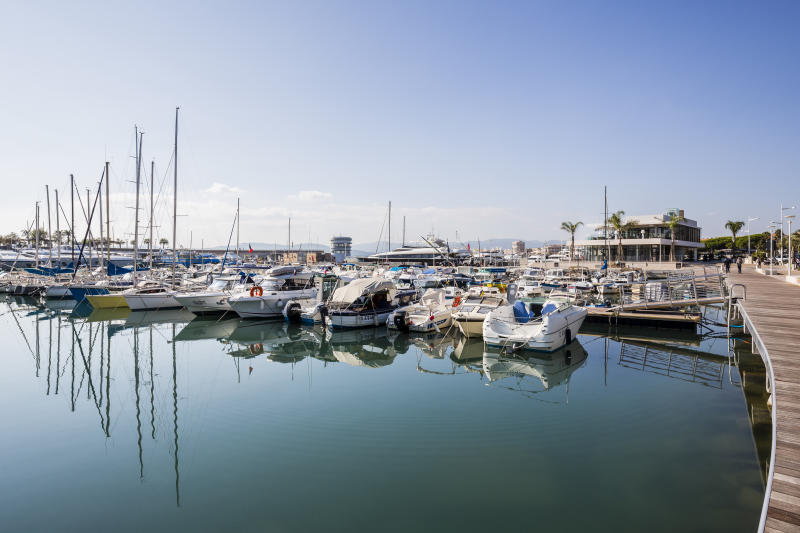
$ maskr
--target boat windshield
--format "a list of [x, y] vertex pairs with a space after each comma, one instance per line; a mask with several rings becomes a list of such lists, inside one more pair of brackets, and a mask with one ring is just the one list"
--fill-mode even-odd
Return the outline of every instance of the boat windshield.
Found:
[[209, 285], [208, 289], [213, 291], [224, 290], [231, 287], [231, 280], [217, 279]]

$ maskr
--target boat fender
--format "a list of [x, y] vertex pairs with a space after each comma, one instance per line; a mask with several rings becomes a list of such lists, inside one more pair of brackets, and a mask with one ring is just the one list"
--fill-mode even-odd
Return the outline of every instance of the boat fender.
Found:
[[258, 286], [255, 286], [250, 289], [250, 296], [253, 297], [257, 296], [260, 297], [263, 295], [263, 291], [262, 287]]
[[214, 280], [213, 275], [212, 273], [208, 273], [206, 277], [206, 283], [210, 285]]
[[565, 331], [565, 344], [569, 344], [572, 340], [572, 337], [571, 332], [569, 328], [568, 327]]

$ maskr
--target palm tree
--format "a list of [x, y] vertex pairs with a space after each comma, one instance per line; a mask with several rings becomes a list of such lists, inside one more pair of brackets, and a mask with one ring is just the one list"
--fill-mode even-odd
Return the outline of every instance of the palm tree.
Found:
[[730, 220], [726, 222], [724, 227], [729, 230], [732, 234], [732, 251], [734, 251], [736, 246], [735, 241], [737, 233], [742, 229], [744, 225], [744, 221], [732, 221]]
[[635, 225], [631, 222], [623, 222], [624, 211], [619, 210], [608, 217], [608, 223], [616, 232], [618, 239], [618, 254], [617, 261], [622, 263], [623, 255], [623, 249], [622, 245], [623, 233], [630, 230]]
[[571, 237], [570, 256], [571, 261], [574, 257], [574, 236], [579, 226], [584, 224], [580, 221], [573, 223], [570, 221], [562, 222], [560, 229], [570, 233]]
[[165, 238], [161, 238], [159, 241], [159, 243], [162, 247], [162, 248], [167, 245], [169, 241]]
[[680, 223], [684, 222], [685, 218], [679, 214], [673, 214], [670, 219], [665, 223], [670, 230], [671, 241], [670, 262], [676, 262], [675, 251], [676, 231]]

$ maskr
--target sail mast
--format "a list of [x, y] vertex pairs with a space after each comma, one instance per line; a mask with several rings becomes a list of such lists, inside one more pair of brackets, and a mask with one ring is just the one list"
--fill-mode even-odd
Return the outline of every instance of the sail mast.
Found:
[[49, 187], [46, 183], [45, 187], [46, 189], [47, 215], [48, 230], [49, 250], [49, 263], [52, 267], [52, 240], [51, 217], [51, 213], [50, 200]]
[[110, 162], [106, 161], [105, 166], [105, 170], [106, 180], [105, 184], [106, 188], [106, 233], [107, 261], [107, 265], [110, 264], [110, 247], [111, 243], [110, 222], [110, 209], [109, 178], [110, 180], [109, 171], [109, 163]]
[[142, 139], [143, 133], [140, 133], [137, 126], [135, 126], [136, 144], [136, 189], [135, 212], [134, 246], [133, 269], [133, 278], [134, 286], [136, 286], [137, 280], [138, 246], [139, 214], [139, 203], [140, 181], [141, 163]]
[[58, 190], [56, 188], [55, 192], [56, 216], [56, 233], [58, 236], [57, 259], [59, 269], [61, 266], [61, 243], [60, 222], [59, 211], [60, 207], [59, 202]]
[[177, 259], [177, 246], [176, 242], [177, 230], [176, 226], [177, 216], [177, 201], [178, 151], [178, 125], [179, 107], [176, 107], [175, 114], [174, 145], [174, 176], [173, 213], [173, 253], [172, 270], [173, 286], [175, 283], [175, 270]]
[[153, 267], [153, 228], [154, 218], [153, 220], [154, 204], [153, 198], [154, 192], [154, 160], [151, 160], [151, 169], [150, 192], [150, 219], [149, 224], [150, 228], [149, 233], [149, 251], [150, 259], [149, 264], [151, 271]]

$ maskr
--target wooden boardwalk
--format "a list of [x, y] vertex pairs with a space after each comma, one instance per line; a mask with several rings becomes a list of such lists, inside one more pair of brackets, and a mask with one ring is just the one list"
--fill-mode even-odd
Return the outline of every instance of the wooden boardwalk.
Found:
[[[746, 287], [746, 299], [739, 299], [739, 305], [747, 330], [752, 336], [754, 350], [761, 354], [767, 368], [767, 376], [772, 394], [773, 440], [773, 459], [770, 463], [764, 507], [760, 526], [764, 531], [777, 532], [800, 532], [800, 287], [784, 282], [784, 276], [768, 276], [758, 273], [751, 267], [745, 266], [742, 274], [737, 274], [734, 265], [728, 281], [729, 286], [740, 283]], [[743, 291], [739, 286], [734, 289], [734, 296], [741, 296]]]

